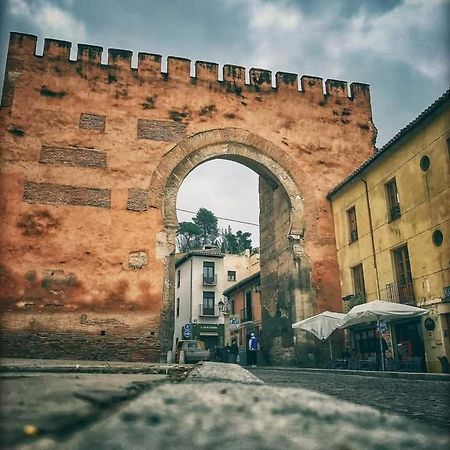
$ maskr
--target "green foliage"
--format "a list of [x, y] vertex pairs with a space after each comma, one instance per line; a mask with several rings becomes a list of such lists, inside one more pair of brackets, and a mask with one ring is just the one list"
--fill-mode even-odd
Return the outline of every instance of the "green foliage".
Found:
[[177, 243], [179, 252], [187, 252], [195, 249], [199, 249], [206, 245], [220, 245], [222, 253], [231, 254], [243, 254], [247, 249], [252, 250], [251, 233], [247, 232], [238, 231], [234, 234], [230, 226], [221, 232], [219, 237], [219, 231], [217, 227], [218, 219], [213, 213], [205, 208], [200, 208], [197, 213], [192, 222], [181, 222], [177, 234]]
[[250, 237], [251, 233], [247, 232], [237, 231], [236, 234], [233, 233], [230, 226], [222, 232], [221, 239], [222, 241], [221, 246], [221, 250], [223, 253], [234, 254], [241, 254], [247, 249], [252, 249], [252, 245]]
[[201, 248], [201, 242], [202, 230], [199, 226], [194, 223], [190, 222], [181, 222], [179, 228], [177, 232], [177, 241], [178, 247], [180, 252], [186, 252], [195, 249]]
[[218, 221], [216, 216], [210, 211], [205, 208], [200, 208], [197, 213], [193, 220], [194, 224], [201, 228], [201, 245], [215, 244], [217, 238], [219, 234], [217, 226]]

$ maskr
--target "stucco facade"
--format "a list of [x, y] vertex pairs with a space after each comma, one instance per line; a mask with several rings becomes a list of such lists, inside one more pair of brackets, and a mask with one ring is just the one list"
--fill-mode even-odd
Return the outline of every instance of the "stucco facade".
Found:
[[191, 60], [173, 57], [167, 58], [167, 72], [161, 72], [162, 56], [140, 52], [136, 69], [131, 67], [132, 52], [109, 48], [107, 65], [102, 63], [103, 48], [79, 43], [76, 61], [69, 58], [72, 43], [46, 39], [42, 55], [36, 55], [36, 36], [11, 33], [1, 111], [1, 143], [0, 204], [2, 243], [0, 254], [0, 297], [3, 354], [11, 356], [61, 357], [158, 361], [172, 347], [175, 288], [176, 195], [185, 176], [199, 164], [215, 158], [229, 159], [248, 166], [260, 175], [262, 319], [268, 334], [267, 341], [286, 349], [287, 361], [302, 360], [310, 343], [301, 341], [295, 350], [290, 324], [312, 313], [340, 306], [340, 292], [332, 216], [326, 193], [372, 153], [376, 132], [372, 122], [369, 87], [364, 84], [338, 81], [278, 72], [273, 86], [271, 71], [251, 68], [246, 84], [246, 68], [225, 64], [220, 81], [218, 64], [196, 61], [195, 76], [191, 76]]
[[[429, 331], [424, 325], [425, 319], [412, 325], [396, 322], [391, 328], [394, 356], [398, 356], [401, 341], [408, 345], [408, 333], [417, 335], [413, 340], [423, 340], [427, 369], [432, 372], [440, 372], [441, 366], [438, 358], [445, 356], [450, 359], [449, 323], [450, 305], [449, 292], [443, 289], [450, 287], [450, 271], [449, 267], [450, 245], [449, 207], [450, 203], [449, 186], [450, 129], [449, 92], [447, 92], [401, 132], [351, 176], [329, 194], [332, 202], [344, 309], [359, 301], [378, 299], [411, 304], [430, 309], [428, 317], [435, 322], [435, 328]], [[363, 274], [364, 291], [360, 297], [352, 298], [360, 289], [360, 267]]]
[[[177, 340], [186, 338], [183, 334], [183, 327], [188, 323], [191, 331], [190, 338], [194, 338], [205, 342], [207, 348], [222, 347], [230, 343], [230, 332], [224, 328], [225, 322], [224, 314], [218, 308], [219, 301], [224, 301], [223, 292], [235, 283], [240, 281], [259, 269], [259, 255], [237, 255], [223, 254], [217, 249], [207, 249], [203, 250], [192, 251], [179, 258], [175, 266], [175, 320], [173, 344], [175, 350]], [[205, 295], [213, 300], [204, 300]]]
[[261, 291], [260, 272], [255, 272], [227, 289], [223, 293], [228, 299], [231, 306], [231, 313], [229, 318], [231, 334], [236, 341], [239, 349], [240, 361], [243, 364], [248, 364], [247, 357], [248, 343], [251, 333], [254, 333], [258, 340], [259, 348], [261, 351], [258, 358], [260, 364], [263, 360], [263, 354], [268, 353], [265, 344], [261, 339], [263, 336], [261, 306]]

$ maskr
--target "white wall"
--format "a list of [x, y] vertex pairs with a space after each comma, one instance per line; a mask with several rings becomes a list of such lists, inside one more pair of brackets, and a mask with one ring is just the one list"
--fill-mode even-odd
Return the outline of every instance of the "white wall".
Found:
[[[244, 255], [225, 255], [224, 257], [202, 256], [192, 256], [175, 268], [175, 316], [174, 337], [173, 346], [175, 347], [176, 338], [182, 339], [182, 326], [192, 320], [192, 322], [213, 324], [224, 323], [224, 319], [222, 313], [217, 317], [200, 317], [200, 307], [203, 303], [203, 291], [210, 291], [215, 293], [215, 306], [222, 299], [224, 299], [223, 292], [234, 284], [251, 275], [259, 270], [259, 257]], [[217, 277], [217, 284], [214, 286], [203, 286], [203, 262], [213, 262], [215, 265], [215, 273]], [[236, 271], [236, 281], [228, 281], [228, 271]], [[177, 298], [180, 298], [180, 312], [179, 317], [176, 317]], [[177, 287], [178, 271], [180, 271], [180, 287]], [[192, 274], [192, 284], [191, 281], [191, 272]]]

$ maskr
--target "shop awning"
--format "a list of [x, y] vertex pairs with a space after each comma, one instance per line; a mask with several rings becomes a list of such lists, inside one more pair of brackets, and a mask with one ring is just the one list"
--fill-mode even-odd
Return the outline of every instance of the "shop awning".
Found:
[[298, 322], [292, 324], [292, 328], [296, 329], [300, 328], [313, 334], [319, 339], [323, 340], [327, 339], [336, 328], [338, 323], [345, 317], [345, 314], [334, 312], [326, 311]]
[[427, 309], [420, 308], [412, 306], [390, 302], [376, 300], [370, 302], [358, 305], [354, 307], [338, 322], [337, 327], [341, 329], [364, 323], [368, 323], [374, 321], [390, 321], [409, 318], [419, 317], [428, 313]]

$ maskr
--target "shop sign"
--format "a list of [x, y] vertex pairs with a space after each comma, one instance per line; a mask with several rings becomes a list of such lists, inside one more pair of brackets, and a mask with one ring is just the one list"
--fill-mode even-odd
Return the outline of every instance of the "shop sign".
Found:
[[200, 332], [209, 331], [213, 331], [217, 332], [218, 330], [218, 325], [216, 324], [200, 324], [199, 323], [198, 328]]
[[384, 321], [380, 321], [378, 325], [378, 329], [382, 334], [386, 332], [387, 330], [387, 323]]

